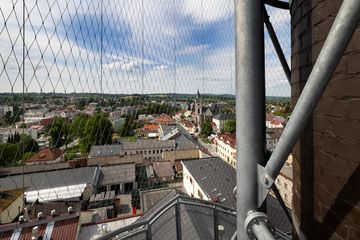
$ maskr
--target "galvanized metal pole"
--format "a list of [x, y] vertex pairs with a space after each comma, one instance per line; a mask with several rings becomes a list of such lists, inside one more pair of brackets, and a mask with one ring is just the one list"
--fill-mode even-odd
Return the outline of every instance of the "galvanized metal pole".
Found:
[[280, 171], [283, 165], [305, 126], [304, 124], [314, 110], [329, 81], [349, 42], [360, 20], [360, 0], [344, 0], [327, 38], [312, 71], [297, 103], [290, 119], [281, 137], [264, 170], [261, 180], [265, 188], [269, 189]]
[[246, 240], [248, 236], [244, 227], [244, 223], [248, 210], [257, 210], [257, 194], [258, 190], [257, 175], [257, 164], [262, 162], [264, 158], [265, 115], [264, 52], [264, 42], [263, 1], [259, 0], [235, 0], [236, 30], [236, 118], [237, 124], [236, 128], [237, 150], [237, 239]]

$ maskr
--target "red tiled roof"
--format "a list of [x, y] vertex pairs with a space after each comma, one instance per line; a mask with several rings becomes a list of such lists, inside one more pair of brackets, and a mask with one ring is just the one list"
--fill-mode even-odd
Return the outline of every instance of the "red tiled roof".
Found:
[[273, 125], [279, 125], [283, 123], [282, 121], [278, 120], [274, 119], [276, 120], [272, 120], [271, 123]]
[[155, 130], [159, 129], [160, 126], [157, 124], [148, 124], [144, 125], [143, 129], [146, 130]]
[[51, 238], [53, 240], [63, 240], [65, 235], [67, 240], [75, 240], [77, 236], [77, 232], [79, 225], [79, 217], [75, 217], [77, 218], [68, 219], [60, 221], [58, 221], [55, 223]]
[[235, 134], [221, 134], [218, 136], [219, 140], [220, 140], [229, 145], [233, 148], [235, 149], [236, 147], [236, 138]]
[[54, 118], [45, 118], [41, 120], [40, 123], [41, 125], [45, 126], [45, 127], [49, 125], [53, 122]]
[[13, 232], [13, 230], [9, 230], [11, 231], [1, 232], [0, 233], [0, 239], [5, 240], [10, 240], [12, 236]]
[[55, 160], [63, 154], [63, 151], [59, 149], [54, 149], [46, 148], [41, 150], [33, 156], [27, 160], [25, 161], [28, 162], [42, 162], [51, 161]]
[[174, 122], [174, 121], [170, 116], [166, 115], [163, 115], [159, 117], [154, 120], [155, 122], [160, 123]]
[[[27, 227], [22, 229], [21, 232], [20, 237], [17, 239], [22, 240], [27, 240], [32, 238], [32, 231], [34, 226], [30, 226], [32, 227]], [[39, 235], [40, 236], [44, 236], [44, 235], [46, 228], [47, 224], [43, 224], [37, 227], [39, 227], [38, 231]]]

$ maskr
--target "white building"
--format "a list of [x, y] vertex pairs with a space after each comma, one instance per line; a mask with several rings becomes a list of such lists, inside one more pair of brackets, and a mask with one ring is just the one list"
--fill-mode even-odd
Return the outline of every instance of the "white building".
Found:
[[278, 176], [275, 181], [275, 184], [278, 189], [281, 196], [285, 203], [288, 208], [292, 209], [293, 188], [293, 177], [292, 158], [292, 154], [290, 154], [285, 164], [281, 170], [279, 175]]
[[228, 207], [236, 208], [236, 200], [233, 194], [233, 190], [236, 185], [236, 170], [217, 157], [210, 157], [212, 158], [207, 158], [188, 160], [182, 161], [183, 169], [183, 186], [186, 193], [190, 196], [197, 198], [220, 203]]
[[216, 151], [219, 157], [229, 164], [233, 167], [236, 168], [236, 139], [234, 134], [218, 134], [220, 135], [216, 135], [215, 140], [214, 138], [216, 149]]
[[221, 131], [224, 127], [226, 122], [227, 122], [231, 120], [235, 120], [235, 113], [221, 113], [216, 115], [215, 115], [212, 120], [212, 122], [216, 125], [217, 131]]

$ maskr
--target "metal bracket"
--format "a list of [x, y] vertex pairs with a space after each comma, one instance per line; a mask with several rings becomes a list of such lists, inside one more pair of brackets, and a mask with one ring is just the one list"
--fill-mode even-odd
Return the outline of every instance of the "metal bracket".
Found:
[[255, 225], [260, 225], [261, 223], [265, 225], [270, 231], [273, 235], [275, 232], [275, 231], [273, 227], [271, 225], [268, 216], [264, 213], [252, 210], [247, 213], [247, 216], [244, 222], [244, 226], [249, 237], [249, 239], [253, 240], [257, 240], [256, 234], [255, 234], [253, 230]]
[[275, 180], [270, 177], [270, 176], [266, 174], [265, 169], [264, 167], [258, 164], [257, 167], [258, 186], [258, 207], [259, 209], [265, 200], [269, 191]]

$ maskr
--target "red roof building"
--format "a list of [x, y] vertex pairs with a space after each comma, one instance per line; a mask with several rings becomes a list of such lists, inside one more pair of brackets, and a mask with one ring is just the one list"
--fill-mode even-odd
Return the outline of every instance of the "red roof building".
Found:
[[30, 158], [26, 160], [26, 163], [29, 164], [44, 163], [48, 163], [60, 161], [60, 157], [63, 155], [63, 151], [59, 149], [55, 148], [49, 149], [51, 148], [44, 148], [46, 149], [41, 149], [40, 151]]
[[36, 239], [44, 239], [61, 240], [66, 239], [73, 240], [77, 239], [80, 225], [79, 222], [79, 214], [66, 214], [58, 216], [45, 218], [45, 219], [36, 220], [32, 220], [22, 223], [18, 222], [9, 224], [1, 225], [0, 228], [0, 239], [4, 239], [8, 240], [13, 239], [32, 239], [33, 236]]

